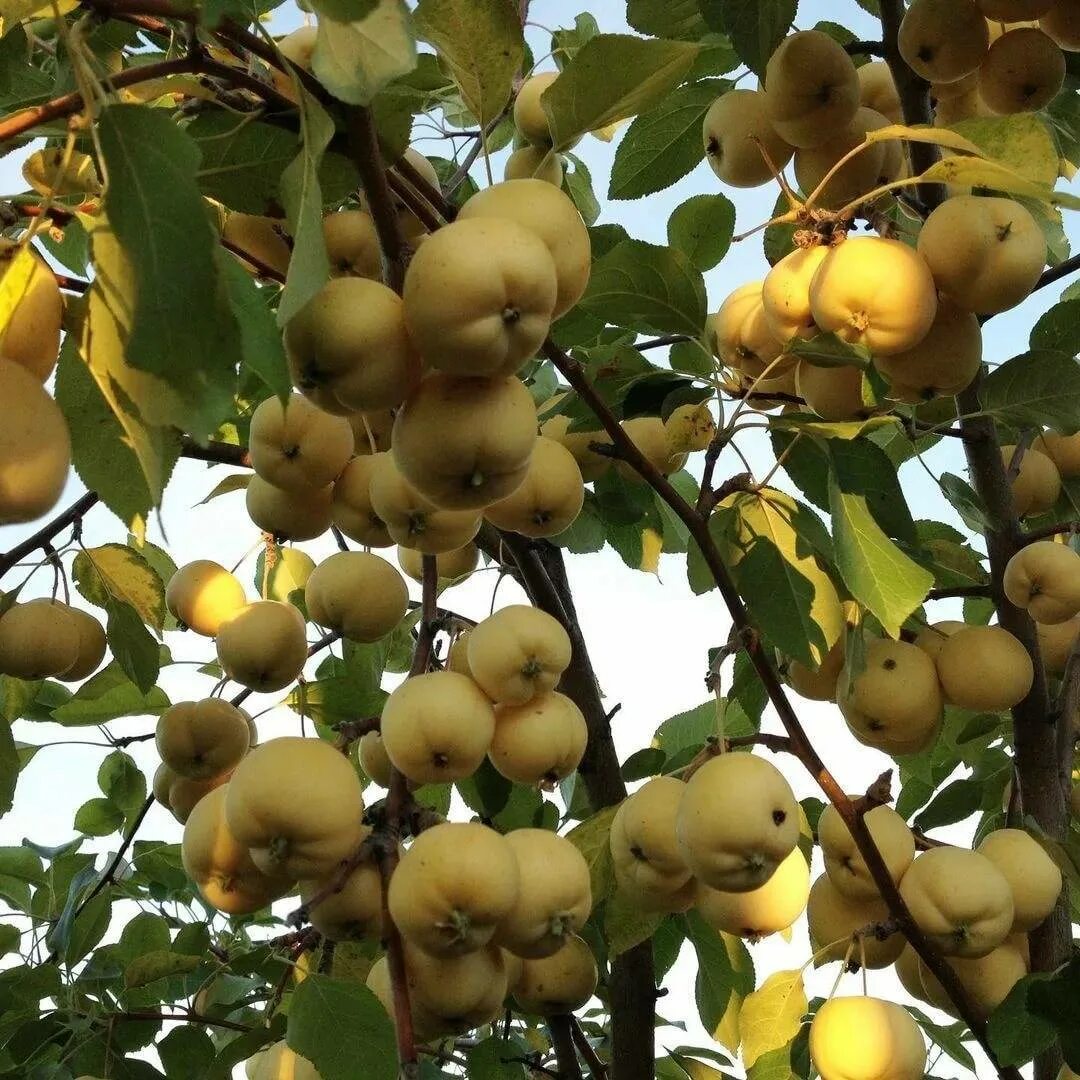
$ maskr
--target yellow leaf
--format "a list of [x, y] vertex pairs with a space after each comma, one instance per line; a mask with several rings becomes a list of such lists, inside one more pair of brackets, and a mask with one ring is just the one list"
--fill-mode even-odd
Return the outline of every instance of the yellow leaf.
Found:
[[982, 187], [1072, 209], [1080, 209], [1080, 197], [1055, 190], [1048, 186], [1027, 179], [998, 162], [973, 157], [953, 156], [938, 161], [918, 177], [915, 182], [954, 184], [970, 187]]
[[742, 1057], [747, 1068], [751, 1067], [758, 1058], [769, 1052], [785, 1046], [793, 1040], [798, 1033], [802, 1018], [808, 1007], [801, 970], [776, 971], [758, 989], [746, 997], [739, 1015], [739, 1030], [742, 1043]]
[[1010, 168], [1026, 179], [1052, 187], [1058, 175], [1058, 153], [1049, 127], [1038, 115], [1028, 113], [1009, 116], [979, 117], [958, 122], [951, 128], [974, 142], [986, 157]]
[[896, 124], [877, 129], [867, 134], [863, 142], [868, 145], [879, 142], [897, 139], [932, 144], [982, 157], [983, 152], [976, 144], [960, 133], [947, 128], [935, 128], [927, 126], [912, 127]]
[[25, 294], [37, 265], [32, 251], [27, 245], [19, 248], [8, 262], [0, 282], [0, 335], [5, 330], [15, 310]]
[[604, 142], [611, 142], [616, 132], [626, 121], [625, 119], [620, 119], [592, 131], [591, 134], [598, 139]]
[[642, 557], [639, 569], [645, 572], [658, 575], [659, 559], [663, 546], [663, 540], [662, 535], [652, 528], [646, 527], [642, 534]]
[[843, 610], [834, 585], [795, 528], [796, 517], [800, 511], [794, 500], [786, 494], [770, 487], [755, 493], [737, 493], [724, 500], [720, 507], [736, 511], [740, 516], [733, 544], [722, 538], [725, 560], [731, 565], [737, 565], [758, 537], [770, 540], [787, 564], [813, 585], [813, 598], [809, 615], [812, 621], [820, 631], [827, 647], [823, 651], [819, 642], [811, 643], [810, 648], [816, 662], [820, 662], [829, 648], [839, 639], [844, 623]]
[[[713, 1033], [713, 1038], [733, 1054], [737, 1054], [740, 1046], [739, 1017], [744, 999], [742, 995], [733, 989], [730, 993], [725, 1011]], [[749, 956], [742, 944], [741, 940], [733, 935], [721, 933], [721, 937], [727, 952], [733, 970], [740, 973], [749, 969]]]
[[99, 194], [101, 189], [94, 160], [87, 154], [72, 149], [70, 156], [64, 147], [49, 147], [30, 155], [22, 165], [22, 176], [37, 193], [46, 196], [54, 195]]

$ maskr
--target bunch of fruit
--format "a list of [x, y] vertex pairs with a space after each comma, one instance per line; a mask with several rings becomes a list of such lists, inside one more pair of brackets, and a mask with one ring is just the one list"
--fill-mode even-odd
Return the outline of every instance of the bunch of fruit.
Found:
[[[1011, 708], [1024, 698], [1032, 686], [1033, 666], [1029, 654], [1013, 634], [998, 626], [970, 625], [960, 621], [944, 621], [928, 625], [910, 641], [875, 638], [867, 641], [864, 660], [856, 672], [845, 668], [846, 644], [842, 633], [815, 671], [795, 661], [788, 665], [787, 680], [800, 695], [815, 700], [837, 701], [852, 733], [861, 742], [895, 755], [919, 752], [932, 745], [938, 734], [945, 703], [974, 711], [995, 712]], [[1053, 541], [1036, 541], [1021, 548], [1007, 564], [1003, 585], [1007, 598], [1033, 618], [1044, 663], [1051, 674], [1062, 674], [1072, 646], [1080, 634], [1080, 556], [1068, 546]]]
[[[185, 823], [182, 853], [185, 869], [209, 906], [230, 914], [250, 913], [297, 889], [315, 928], [330, 940], [379, 938], [382, 931], [382, 883], [375, 859], [355, 859], [373, 830], [363, 822], [362, 784], [347, 756], [322, 740], [284, 737], [256, 745], [252, 721], [237, 706], [211, 698], [174, 705], [158, 720], [157, 745], [162, 761], [154, 780], [154, 795]], [[389, 882], [389, 911], [404, 938], [414, 1025], [425, 1040], [470, 1029], [495, 1017], [509, 991], [525, 1012], [565, 1012], [581, 1006], [595, 990], [597, 971], [590, 949], [576, 936], [593, 908], [588, 866], [576, 846], [546, 829], [518, 829], [504, 836], [481, 824], [446, 824], [423, 831], [401, 856]], [[501, 609], [455, 640], [447, 668], [406, 679], [385, 702], [379, 729], [362, 737], [359, 762], [373, 780], [386, 786], [392, 764], [414, 785], [466, 779], [487, 759], [513, 782], [550, 787], [577, 769], [588, 741], [585, 720], [572, 701], [554, 689], [571, 659], [571, 641], [559, 621], [537, 609], [519, 605]], [[215, 564], [197, 563], [181, 568], [169, 582], [168, 605], [183, 624], [216, 638], [224, 670], [261, 690], [285, 677], [275, 639], [261, 628], [281, 610], [296, 613], [303, 641], [303, 619], [292, 605], [266, 600], [248, 604], [236, 579]], [[407, 599], [404, 583], [390, 564], [368, 552], [338, 552], [313, 569], [304, 590], [311, 618], [357, 641], [375, 641], [401, 620]], [[384, 960], [369, 974], [369, 986], [389, 1005], [389, 979]], [[246, 619], [260, 622], [257, 635], [242, 625]]]
[[[679, 912], [694, 907], [716, 930], [754, 940], [789, 929], [805, 910], [817, 962], [841, 960], [874, 969], [894, 965], [906, 988], [918, 998], [951, 1012], [949, 999], [900, 934], [876, 931], [890, 920], [889, 910], [846, 822], [834, 807], [825, 807], [816, 829], [826, 872], [811, 884], [808, 860], [799, 847], [801, 810], [784, 776], [769, 762], [750, 754], [730, 752], [711, 757], [685, 780], [670, 775], [651, 779], [622, 803], [611, 826], [610, 845], [618, 888], [631, 904], [645, 911]], [[988, 834], [974, 851], [940, 845], [916, 855], [916, 838], [901, 816], [888, 806], [876, 805], [865, 814], [865, 823], [890, 875], [923, 933], [948, 959], [979, 1014], [988, 1015], [1027, 972], [1026, 934], [1051, 914], [1063, 886], [1060, 870], [1038, 842], [1023, 830], [1003, 828]], [[903, 1032], [904, 1058], [924, 1053], [921, 1035], [904, 1010], [868, 999], [819, 1010], [811, 1029], [811, 1046], [822, 1075], [844, 1050], [826, 1034], [839, 1010], [887, 1011]]]
[[14, 604], [0, 616], [0, 674], [26, 680], [57, 678], [65, 682], [74, 682], [87, 678], [97, 670], [105, 656], [107, 643], [105, 629], [93, 615], [57, 599], [37, 598], [26, 602]]
[[558, 73], [542, 73], [527, 78], [520, 87], [514, 101], [513, 116], [517, 147], [510, 155], [505, 165], [504, 178], [508, 180], [530, 177], [545, 181], [561, 188], [563, 177], [563, 165], [559, 154], [554, 150], [548, 119], [540, 101], [541, 95], [558, 79]]
[[61, 411], [44, 386], [55, 368], [59, 353], [64, 303], [54, 274], [35, 253], [7, 239], [0, 239], [0, 266], [22, 284], [15, 308], [0, 331], [0, 399], [5, 405], [5, 421], [0, 430], [0, 525], [33, 521], [47, 514], [58, 502], [67, 480], [71, 461], [71, 443], [67, 424]]
[[1068, 0], [914, 0], [901, 23], [898, 39], [900, 54], [911, 69], [930, 83], [938, 122], [951, 122], [979, 115], [1008, 114], [1037, 111], [1049, 104], [1062, 88], [1067, 67], [1062, 51], [1080, 49], [1080, 27], [1074, 5]]
[[[812, 231], [801, 236], [802, 245], [779, 260], [763, 280], [737, 288], [710, 318], [707, 331], [714, 354], [742, 385], [764, 395], [778, 390], [801, 397], [806, 410], [832, 422], [862, 419], [884, 410], [862, 368], [851, 364], [829, 365], [792, 352], [799, 342], [828, 332], [863, 351], [898, 402], [914, 404], [959, 393], [977, 376], [982, 362], [982, 341], [978, 316], [1002, 311], [1021, 302], [1033, 290], [1046, 262], [1046, 248], [1041, 229], [1028, 210], [1012, 199], [956, 194], [930, 213], [919, 235], [917, 249], [890, 237], [835, 238], [831, 244]], [[1017, 505], [1022, 515], [1046, 508], [1044, 499]], [[1047, 483], [1050, 506], [1057, 496]]]

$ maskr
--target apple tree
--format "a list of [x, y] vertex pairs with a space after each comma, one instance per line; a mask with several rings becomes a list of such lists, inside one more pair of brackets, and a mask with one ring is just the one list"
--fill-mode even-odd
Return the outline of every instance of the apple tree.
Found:
[[[97, 784], [57, 845], [12, 834], [0, 852], [0, 1077], [60, 1080], [358, 1078], [920, 1078], [929, 1073], [1066, 1080], [1080, 1072], [1080, 969], [1073, 948], [1080, 849], [1073, 752], [1080, 721], [1080, 310], [1067, 224], [1080, 199], [1068, 186], [1080, 162], [1080, 11], [1073, 0], [803, 0], [630, 0], [568, 17], [524, 0], [310, 0], [299, 13], [271, 0], [2, 0], [0, 141], [16, 193], [0, 202], [0, 811], [54, 814], [67, 785], [38, 767], [54, 741], [90, 744], [78, 761]], [[626, 743], [615, 685], [600, 685], [570, 579], [588, 554], [626, 589], [650, 573], [684, 579], [716, 628], [692, 640], [705, 700]], [[231, 567], [198, 555], [236, 536], [247, 554]], [[787, 936], [802, 965], [768, 970], [774, 936]], [[836, 777], [855, 751], [865, 770], [855, 791]]]

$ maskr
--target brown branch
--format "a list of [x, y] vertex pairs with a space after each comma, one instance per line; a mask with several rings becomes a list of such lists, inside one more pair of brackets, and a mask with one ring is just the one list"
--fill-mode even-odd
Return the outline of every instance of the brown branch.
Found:
[[[156, 800], [151, 794], [146, 799], [125, 833], [118, 849], [88, 894], [76, 905], [71, 920], [72, 926], [88, 904], [106, 888], [114, 882], [114, 877], [144, 820]], [[47, 964], [55, 963], [58, 957], [58, 951], [52, 947], [46, 961]]]
[[214, 463], [227, 464], [242, 467], [251, 467], [250, 457], [246, 448], [238, 445], [215, 441], [200, 443], [186, 435], [181, 435], [181, 454], [186, 458]]
[[27, 555], [49, 543], [64, 529], [81, 521], [84, 515], [99, 502], [99, 496], [94, 492], [87, 492], [59, 515], [25, 540], [16, 545], [0, 558], [0, 579]]
[[562, 1080], [582, 1080], [582, 1073], [575, 1049], [572, 1031], [573, 1017], [567, 1014], [547, 1017], [547, 1023], [557, 1064], [557, 1076]]
[[[14, 114], [4, 120], [0, 120], [0, 145], [27, 133], [39, 125], [74, 114], [84, 107], [83, 97], [77, 92], [72, 92]], [[179, 74], [190, 74], [199, 70], [200, 60], [196, 57], [186, 56], [181, 58], [127, 69], [110, 78], [107, 83], [115, 90], [140, 83]]]
[[360, 106], [349, 106], [346, 111], [348, 139], [353, 161], [358, 170], [386, 264], [388, 285], [396, 292], [401, 292], [408, 255], [408, 248], [404, 239], [383, 163], [374, 122], [370, 109]]
[[863, 55], [885, 57], [885, 47], [883, 42], [875, 41], [854, 41], [847, 43], [843, 46], [846, 52], [850, 55]]
[[[577, 771], [595, 810], [616, 804], [627, 796], [609, 721], [617, 710], [606, 711], [578, 620], [561, 550], [545, 541], [533, 542], [515, 533], [495, 533], [495, 539], [482, 531], [480, 542], [499, 559], [502, 552], [510, 552], [519, 578], [533, 604], [559, 620], [566, 629], [572, 644], [571, 662], [560, 681], [560, 690], [576, 703], [585, 717], [588, 730], [587, 748]], [[655, 979], [651, 939], [622, 953], [612, 962], [609, 983], [610, 1013], [612, 1020], [612, 1080], [652, 1080], [654, 1073]]]
[[658, 337], [634, 344], [633, 347], [636, 351], [647, 351], [653, 349], [665, 347], [680, 343], [694, 341], [691, 335], [674, 333]]
[[229, 1020], [216, 1018], [199, 1013], [194, 1010], [185, 1010], [179, 1013], [169, 1013], [152, 1010], [130, 1010], [122, 1013], [110, 1014], [108, 1019], [116, 1021], [157, 1021], [201, 1024], [246, 1033], [255, 1030], [252, 1026]]
[[[890, 912], [915, 951], [940, 982], [959, 1013], [992, 1061], [996, 1061], [987, 1039], [985, 1021], [978, 1015], [958, 978], [914, 921], [865, 823], [864, 817], [834, 778], [806, 734], [765, 651], [753, 644], [755, 636], [752, 622], [721, 555], [709, 531], [707, 517], [698, 514], [624, 432], [611, 410], [595, 391], [580, 364], [548, 340], [542, 349], [574, 390], [586, 401], [612, 440], [621, 457], [663, 498], [697, 543], [727, 607], [735, 629], [746, 644], [746, 652], [788, 736], [793, 751], [843, 818]], [[1020, 1080], [1018, 1070], [999, 1066], [998, 1075], [1009, 1080]]]
[[56, 282], [60, 290], [81, 294], [85, 293], [90, 288], [91, 282], [53, 271]]
[[398, 175], [391, 169], [387, 174], [388, 183], [393, 193], [417, 218], [429, 231], [433, 231], [441, 227], [444, 223], [439, 214], [432, 208], [431, 204], [406, 181]]
[[[418, 1057], [413, 1028], [403, 941], [389, 911], [388, 900], [389, 882], [398, 861], [398, 848], [402, 826], [408, 813], [410, 797], [407, 778], [391, 765], [385, 820], [380, 831], [382, 841], [379, 852], [379, 866], [382, 883], [383, 931], [390, 977], [400, 1074], [403, 1079], [418, 1075]], [[437, 615], [437, 562], [435, 556], [424, 554], [422, 558], [422, 611], [413, 658], [408, 678], [427, 672], [430, 661]]]
[[570, 1016], [570, 1024], [573, 1041], [580, 1055], [588, 1066], [592, 1080], [607, 1080], [607, 1070], [589, 1041], [576, 1017]]
[[949, 598], [972, 597], [991, 597], [993, 592], [991, 584], [979, 584], [977, 585], [961, 586], [932, 589], [927, 595], [927, 600], [939, 600]]
[[1080, 521], [1070, 521], [1062, 522], [1034, 530], [1025, 531], [1020, 535], [1019, 542], [1023, 546], [1042, 540], [1051, 539], [1059, 535], [1080, 535]]

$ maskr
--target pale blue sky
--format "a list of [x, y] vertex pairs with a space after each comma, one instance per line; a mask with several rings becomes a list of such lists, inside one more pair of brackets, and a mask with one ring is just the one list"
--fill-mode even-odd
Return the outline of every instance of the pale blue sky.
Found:
[[[705, 700], [706, 649], [726, 641], [729, 621], [716, 593], [694, 598], [686, 585], [683, 556], [664, 557], [658, 578], [631, 572], [611, 550], [571, 559], [570, 571], [586, 640], [609, 703], [623, 705], [613, 727], [621, 757], [647, 744], [660, 721]], [[167, 543], [178, 563], [207, 556], [231, 566], [258, 541], [258, 533], [244, 514], [242, 495], [228, 495], [205, 506], [195, 506], [230, 469], [181, 461], [152, 539]], [[42, 750], [21, 778], [15, 808], [0, 824], [0, 842], [16, 845], [24, 835], [51, 845], [71, 839], [73, 811], [86, 799], [98, 795], [94, 774], [107, 749], [71, 744]], [[611, 145], [587, 137], [576, 150], [592, 172], [602, 204], [601, 222], [620, 222], [636, 237], [663, 244], [670, 212], [692, 195], [722, 189], [705, 163], [671, 188], [637, 202], [609, 202], [605, 186], [619, 135]], [[834, 706], [800, 702], [799, 712], [837, 776], [852, 790], [860, 790], [890, 762], [883, 755], [854, 744]], [[1060, 288], [1051, 288], [994, 321], [985, 339], [985, 359], [996, 364], [1023, 350], [1034, 317], [1056, 300]], [[733, 248], [722, 264], [706, 275], [711, 311], [737, 286], [761, 276], [767, 268], [757, 236]], [[665, 1016], [686, 1020], [689, 1037], [668, 1029], [658, 1036], [663, 1046], [702, 1039], [689, 991], [693, 968], [684, 956], [669, 979], [670, 994], [660, 1004]], [[845, 21], [862, 39], [880, 36], [876, 22], [854, 3], [813, 1], [801, 3], [798, 25], [805, 28], [826, 17]], [[801, 966], [809, 955], [804, 924], [798, 925], [790, 945], [774, 938], [752, 949], [759, 972]], [[447, 595], [446, 604], [472, 617], [481, 617], [490, 607], [496, 575], [487, 570]], [[746, 230], [769, 217], [777, 193], [772, 185], [752, 191], [726, 191], [737, 207], [736, 231]], [[915, 517], [942, 516], [942, 500], [916, 461], [901, 469]], [[162, 684], [174, 700], [206, 695], [213, 683], [189, 665], [163, 671]], [[571, 24], [581, 5], [560, 0], [533, 0], [530, 19], [545, 28]], [[19, 722], [16, 737], [32, 743], [97, 738], [95, 728], [72, 733], [57, 726]], [[122, 526], [100, 507], [88, 516], [83, 540], [89, 545], [125, 538]], [[201, 661], [213, 657], [212, 642], [174, 633], [168, 640], [177, 660]], [[924, 459], [933, 472], [964, 472], [957, 441], [946, 440]], [[282, 708], [273, 708], [258, 720], [262, 739], [296, 731], [296, 716]], [[180, 827], [155, 806], [142, 835], [179, 839]], [[625, 30], [619, 3], [590, 5], [603, 30]], [[21, 191], [17, 153], [0, 160], [0, 190]], [[740, 444], [757, 470], [765, 472], [772, 457], [761, 439]], [[870, 972], [870, 991], [893, 997], [902, 993], [890, 972]], [[793, 763], [781, 763], [800, 797], [819, 794]], [[153, 720], [130, 718], [109, 725], [119, 735], [149, 731]], [[835, 965], [808, 977], [813, 993], [827, 994], [836, 972]], [[131, 749], [149, 779], [156, 763], [151, 742]], [[0, 534], [0, 548], [9, 548], [34, 527], [5, 527]], [[547, 51], [547, 33], [531, 26], [528, 38], [538, 58]], [[254, 554], [239, 571], [254, 599]], [[300, 545], [317, 559], [332, 551], [331, 541]], [[718, 476], [738, 472], [740, 465], [731, 453], [721, 459]], [[499, 586], [498, 604], [520, 599], [511, 582]], [[42, 571], [33, 580], [33, 592], [48, 592], [52, 576]], [[275, 29], [290, 29], [300, 18], [295, 11], [275, 19]], [[74, 475], [61, 502], [65, 506], [83, 491]], [[446, 154], [444, 142], [416, 144], [430, 154]], [[116, 839], [86, 842], [84, 850], [108, 850]], [[273, 706], [275, 697], [254, 697], [252, 712]], [[961, 1075], [943, 1062], [933, 1071], [940, 1076]], [[857, 993], [860, 983], [849, 975], [842, 992]], [[1074, 244], [1080, 237], [1075, 222], [1067, 225]], [[482, 184], [482, 168], [473, 173]]]

